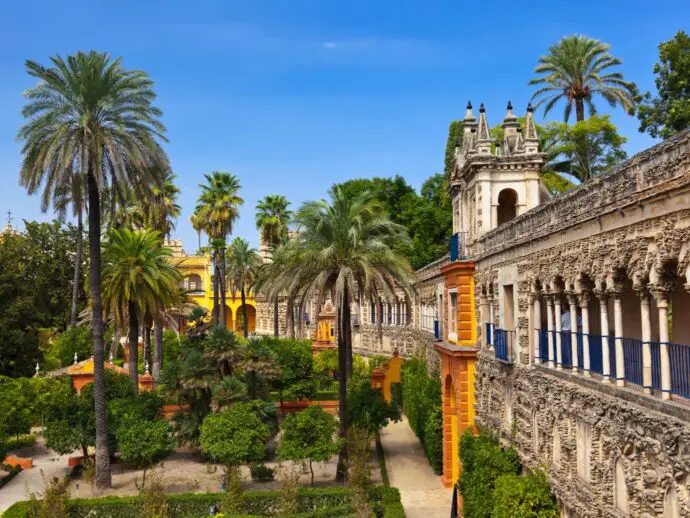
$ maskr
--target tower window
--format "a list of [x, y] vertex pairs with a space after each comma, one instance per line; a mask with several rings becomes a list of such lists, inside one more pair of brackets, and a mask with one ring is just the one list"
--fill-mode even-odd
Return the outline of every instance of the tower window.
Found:
[[517, 210], [518, 196], [515, 190], [511, 189], [503, 189], [498, 196], [497, 219], [497, 224], [500, 225], [514, 219], [517, 215]]

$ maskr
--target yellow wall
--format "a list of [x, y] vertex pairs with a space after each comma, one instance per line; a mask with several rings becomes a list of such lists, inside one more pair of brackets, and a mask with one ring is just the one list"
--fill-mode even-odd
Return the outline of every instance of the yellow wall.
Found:
[[[197, 293], [188, 293], [189, 298], [195, 303], [211, 312], [213, 308], [212, 270], [211, 259], [209, 255], [197, 256], [175, 257], [173, 260], [184, 279], [195, 274], [200, 276], [202, 283], [202, 291]], [[237, 327], [238, 323], [238, 314], [242, 305], [241, 299], [241, 295], [239, 292], [226, 295], [226, 323], [229, 329], [233, 329], [239, 331], [243, 331]], [[252, 293], [246, 295], [246, 304], [254, 310], [248, 312], [249, 332], [255, 331], [256, 325], [256, 302]]]

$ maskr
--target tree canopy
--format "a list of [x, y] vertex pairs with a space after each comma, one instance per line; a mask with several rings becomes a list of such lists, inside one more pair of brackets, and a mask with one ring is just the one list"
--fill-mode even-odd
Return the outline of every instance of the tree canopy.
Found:
[[690, 126], [690, 37], [685, 31], [679, 31], [673, 38], [658, 45], [660, 62], [654, 65], [655, 82], [657, 89], [657, 96], [653, 97], [647, 92], [638, 108], [637, 116], [640, 121], [639, 132], [647, 132], [653, 137], [668, 138]]

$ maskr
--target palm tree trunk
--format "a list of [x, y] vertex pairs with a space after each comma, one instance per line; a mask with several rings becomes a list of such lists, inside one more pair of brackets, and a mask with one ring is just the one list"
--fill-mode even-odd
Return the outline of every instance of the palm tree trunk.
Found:
[[336, 481], [344, 483], [347, 479], [347, 465], [348, 461], [347, 444], [348, 419], [347, 404], [347, 358], [348, 350], [352, 348], [346, 342], [350, 334], [350, 329], [351, 323], [349, 317], [349, 295], [346, 285], [344, 289], [342, 307], [336, 313], [336, 321], [338, 334], [337, 339], [338, 344], [339, 410], [339, 437], [344, 440], [339, 456], [336, 473]]
[[279, 304], [277, 296], [274, 302], [273, 322], [274, 332], [274, 336], [277, 337], [279, 336], [279, 318], [278, 314], [279, 310]]
[[97, 488], [102, 489], [110, 488], [112, 484], [108, 446], [108, 433], [104, 380], [104, 348], [103, 337], [104, 333], [103, 314], [101, 296], [101, 253], [100, 232], [101, 228], [100, 215], [100, 193], [90, 166], [87, 176], [89, 203], [89, 239], [90, 267], [89, 271], [90, 281], [92, 320], [92, 326], [94, 349], [94, 378], [93, 387], [95, 412], [96, 452], [95, 466], [96, 470], [95, 480]]
[[154, 337], [153, 360], [153, 366], [152, 373], [154, 380], [158, 380], [162, 366], [163, 346], [163, 332], [162, 317], [158, 314], [154, 323]]
[[218, 326], [219, 322], [219, 286], [218, 271], [217, 258], [214, 252], [214, 263], [213, 286], [213, 302], [212, 319], [213, 327]]
[[120, 327], [116, 325], [112, 337], [112, 341], [110, 347], [109, 353], [109, 357], [116, 358], [118, 353], [119, 345], [120, 341], [121, 333]]
[[221, 301], [220, 312], [220, 326], [225, 329], [227, 328], [226, 315], [226, 301], [225, 278], [225, 240], [223, 240], [223, 245], [220, 249], [220, 297]]
[[244, 337], [248, 339], [248, 323], [247, 312], [246, 299], [244, 285], [243, 283], [241, 286], [241, 301], [243, 312], [243, 327]]
[[576, 118], [577, 122], [579, 122], [583, 121], [585, 117], [584, 100], [581, 98], [577, 98], [575, 99], [576, 109]]
[[138, 391], [138, 322], [136, 305], [135, 301], [130, 300], [128, 309], [129, 315], [129, 353], [128, 364], [129, 376], [133, 384], [133, 390], [136, 395]]
[[77, 231], [75, 257], [75, 265], [73, 283], [72, 303], [70, 321], [70, 326], [75, 327], [77, 323], [79, 300], [79, 295], [81, 280], [81, 270], [83, 239], [83, 229], [82, 212], [80, 208], [77, 212]]
[[151, 356], [151, 321], [150, 317], [147, 313], [143, 319], [143, 330], [142, 334], [143, 342], [143, 362], [145, 363]]
[[294, 340], [295, 338], [294, 314], [293, 297], [288, 297], [287, 302], [287, 326], [288, 330], [287, 331], [290, 338]]

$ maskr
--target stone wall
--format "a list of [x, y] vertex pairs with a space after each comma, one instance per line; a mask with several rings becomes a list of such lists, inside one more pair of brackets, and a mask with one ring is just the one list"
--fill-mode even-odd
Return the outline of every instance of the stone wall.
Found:
[[365, 356], [383, 355], [391, 357], [396, 349], [401, 358], [424, 357], [427, 362], [428, 369], [432, 372], [439, 372], [440, 365], [438, 353], [434, 349], [434, 335], [410, 325], [404, 326], [382, 326], [382, 335], [380, 336], [376, 325], [365, 324], [353, 329], [353, 353]]
[[[618, 489], [626, 494], [629, 507], [628, 516], [664, 516], [664, 500], [669, 491], [676, 492], [678, 516], [690, 516], [690, 500], [688, 496], [690, 465], [690, 413], [685, 405], [652, 400], [631, 389], [622, 389], [585, 378], [569, 376], [540, 366], [533, 369], [525, 369], [496, 362], [491, 350], [485, 348], [480, 354], [477, 366], [477, 424], [498, 433], [505, 442], [515, 446], [525, 464], [533, 468], [544, 468], [549, 475], [553, 490], [560, 502], [578, 517], [619, 517], [625, 515], [614, 507], [614, 495]], [[615, 467], [619, 459], [622, 464], [626, 488], [615, 488]], [[589, 436], [578, 439], [578, 421], [581, 429], [588, 426]], [[581, 465], [578, 472], [578, 449], [580, 455], [589, 454]]]

